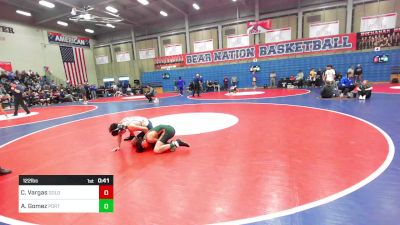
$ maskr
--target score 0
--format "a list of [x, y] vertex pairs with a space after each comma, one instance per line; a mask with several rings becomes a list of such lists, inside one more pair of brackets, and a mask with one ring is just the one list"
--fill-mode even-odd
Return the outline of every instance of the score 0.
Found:
[[113, 212], [114, 210], [113, 190], [113, 185], [99, 185], [99, 211], [102, 213]]

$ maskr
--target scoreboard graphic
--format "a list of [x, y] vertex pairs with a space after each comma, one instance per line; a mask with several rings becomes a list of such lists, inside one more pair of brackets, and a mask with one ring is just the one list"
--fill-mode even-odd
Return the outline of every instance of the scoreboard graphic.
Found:
[[111, 213], [114, 211], [113, 186], [113, 175], [21, 175], [19, 178], [19, 212], [22, 213]]

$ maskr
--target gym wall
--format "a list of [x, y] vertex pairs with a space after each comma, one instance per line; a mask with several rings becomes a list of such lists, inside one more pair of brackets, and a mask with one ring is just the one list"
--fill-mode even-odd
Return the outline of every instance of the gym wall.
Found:
[[[269, 74], [274, 70], [277, 74], [277, 79], [284, 77], [288, 77], [291, 75], [296, 75], [299, 70], [303, 71], [306, 78], [311, 68], [325, 68], [327, 64], [332, 64], [337, 73], [346, 74], [347, 70], [350, 66], [354, 67], [358, 64], [362, 65], [364, 74], [363, 78], [374, 82], [379, 81], [389, 82], [390, 78], [391, 68], [394, 66], [399, 66], [400, 58], [400, 49], [394, 50], [381, 51], [378, 53], [373, 51], [367, 52], [350, 53], [330, 55], [310, 56], [298, 58], [280, 59], [255, 62], [240, 63], [228, 65], [186, 68], [182, 69], [166, 71], [157, 71], [144, 73], [142, 77], [142, 83], [148, 83], [161, 82], [165, 91], [173, 91], [174, 82], [180, 76], [185, 80], [187, 85], [192, 81], [196, 73], [200, 73], [203, 77], [203, 81], [211, 80], [212, 81], [217, 80], [222, 84], [223, 77], [227, 75], [229, 79], [233, 76], [237, 76], [239, 81], [239, 88], [251, 87], [251, 81], [252, 75], [249, 71], [249, 68], [254, 65], [260, 65], [261, 71], [256, 74], [258, 87], [269, 83]], [[378, 54], [385, 54], [389, 55], [389, 63], [373, 63], [373, 57]], [[162, 73], [170, 73], [170, 79], [162, 79]]]

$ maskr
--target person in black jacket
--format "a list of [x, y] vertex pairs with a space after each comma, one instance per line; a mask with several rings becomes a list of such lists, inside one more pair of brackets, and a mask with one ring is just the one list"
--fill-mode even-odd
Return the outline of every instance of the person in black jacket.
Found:
[[355, 78], [355, 83], [360, 83], [362, 80], [362, 76], [363, 72], [362, 68], [360, 64], [358, 64], [354, 72]]
[[30, 114], [30, 112], [25, 103], [23, 99], [24, 86], [18, 85], [14, 83], [11, 84], [11, 89], [13, 93], [14, 97], [14, 108], [15, 106], [14, 112], [14, 116], [17, 116], [18, 114], [18, 110], [20, 104], [24, 110], [28, 114]]

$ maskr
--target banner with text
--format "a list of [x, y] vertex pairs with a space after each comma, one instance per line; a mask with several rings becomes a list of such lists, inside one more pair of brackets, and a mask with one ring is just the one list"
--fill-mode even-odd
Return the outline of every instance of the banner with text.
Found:
[[324, 37], [302, 39], [291, 41], [269, 44], [259, 45], [258, 48], [259, 58], [272, 57], [292, 55], [299, 54], [303, 54], [320, 53], [332, 51], [341, 51], [356, 50], [356, 33], [348, 34], [328, 36]]
[[153, 48], [150, 48], [146, 49], [140, 49], [139, 52], [139, 59], [151, 59], [155, 58], [155, 49]]
[[305, 54], [320, 53], [332, 51], [341, 51], [356, 50], [356, 33], [351, 34], [337, 35], [324, 37], [303, 39], [281, 42], [231, 49], [225, 49], [207, 52], [187, 54], [185, 56], [185, 65], [190, 66], [203, 64], [218, 63], [231, 61], [255, 59], [255, 58], [278, 57], [301, 54]]
[[108, 56], [96, 56], [95, 58], [96, 64], [100, 65], [103, 64], [108, 64], [109, 62]]
[[271, 43], [278, 42], [287, 41], [291, 40], [291, 29], [289, 26], [288, 28], [276, 29], [267, 31], [265, 34], [265, 43]]
[[330, 21], [332, 22], [314, 23], [310, 24], [309, 27], [309, 36], [310, 38], [317, 37], [329, 36], [334, 35], [338, 35], [339, 33], [339, 21]]
[[396, 28], [394, 29], [388, 29], [372, 31], [365, 32], [361, 32], [357, 33], [357, 50], [372, 49], [376, 48], [377, 47], [387, 47], [400, 46], [400, 28]]
[[213, 41], [211, 38], [210, 40], [196, 41], [194, 43], [194, 51], [195, 53], [199, 52], [212, 51], [214, 46], [213, 45]]
[[250, 47], [239, 48], [233, 49], [226, 49], [209, 52], [189, 54], [188, 53], [185, 57], [185, 65], [191, 65], [202, 64], [215, 63], [232, 61], [250, 59], [256, 58], [256, 49], [255, 45]]
[[130, 56], [129, 52], [117, 52], [116, 55], [116, 61], [119, 62], [125, 62], [130, 61], [131, 57], [130, 59]]
[[255, 34], [264, 33], [268, 31], [271, 27], [271, 20], [268, 19], [268, 20], [257, 21], [253, 22], [248, 22], [247, 25], [247, 34]]
[[386, 14], [374, 16], [361, 17], [361, 26], [360, 31], [362, 32], [378, 30], [391, 29], [396, 27], [397, 13], [388, 13], [390, 14]]
[[235, 48], [249, 46], [250, 44], [250, 42], [249, 35], [247, 34], [243, 35], [235, 35], [227, 36], [227, 48]]
[[183, 51], [182, 50], [182, 45], [180, 44], [173, 44], [169, 45], [164, 45], [165, 52], [165, 56], [168, 56], [181, 55]]
[[50, 43], [61, 44], [73, 45], [77, 46], [86, 47], [90, 47], [90, 45], [89, 38], [74, 36], [65, 35], [60, 33], [52, 32], [48, 32], [48, 40]]

